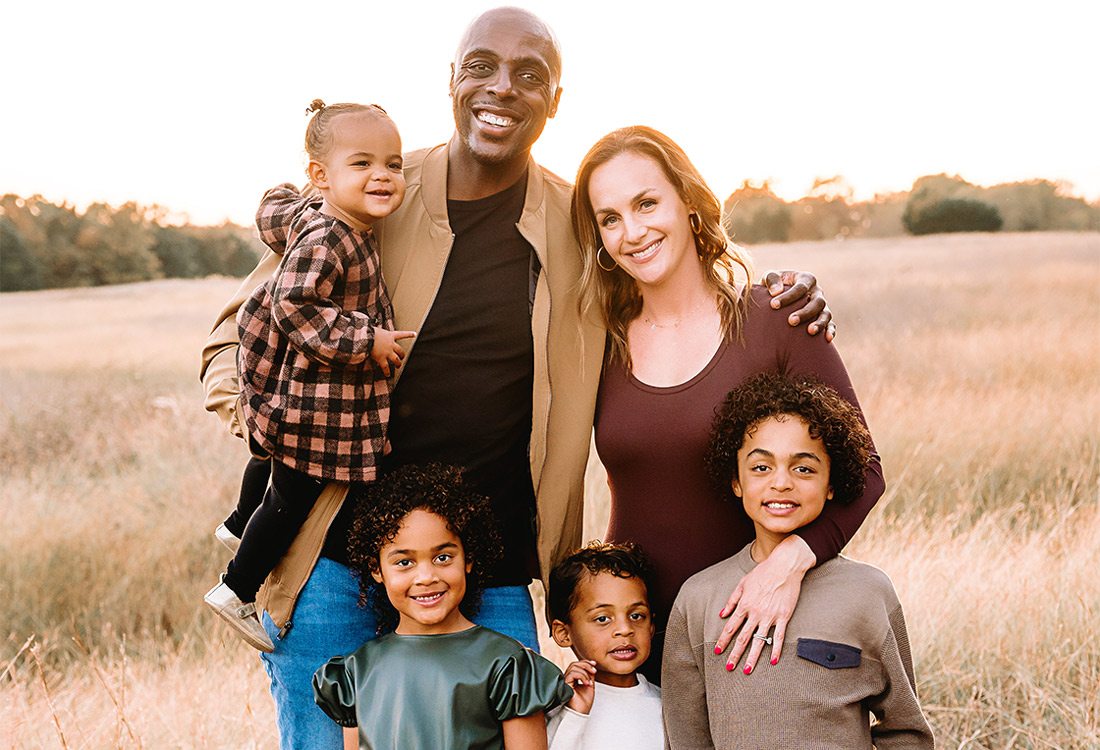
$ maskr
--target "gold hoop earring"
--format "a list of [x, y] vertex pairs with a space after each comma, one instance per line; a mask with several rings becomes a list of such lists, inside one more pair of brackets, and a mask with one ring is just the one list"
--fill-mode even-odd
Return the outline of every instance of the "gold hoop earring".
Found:
[[693, 234], [698, 235], [702, 232], [702, 223], [701, 218], [698, 213], [692, 211], [689, 215], [689, 224], [692, 230]]
[[[614, 271], [618, 264], [613, 259], [603, 245], [600, 245], [597, 251], [596, 258], [597, 265], [606, 272]], [[600, 259], [600, 253], [602, 252], [607, 253], [607, 255], [612, 261], [611, 267], [604, 266]]]

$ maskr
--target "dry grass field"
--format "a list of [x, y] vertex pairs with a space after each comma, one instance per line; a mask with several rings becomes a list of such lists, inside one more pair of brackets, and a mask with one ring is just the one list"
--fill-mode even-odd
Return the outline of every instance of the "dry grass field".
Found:
[[[753, 251], [758, 267], [801, 267], [818, 272], [840, 324], [838, 343], [857, 387], [887, 470], [888, 491], [848, 552], [889, 572], [905, 605], [922, 697], [942, 748], [1094, 748], [1100, 746], [1100, 336], [1100, 234], [1021, 234], [940, 236], [765, 246]], [[198, 350], [214, 314], [238, 282], [214, 279], [0, 295], [0, 748], [274, 748], [273, 709], [256, 657], [200, 610], [200, 598], [227, 559], [210, 532], [231, 506], [246, 451], [201, 409]], [[593, 461], [587, 535], [599, 536], [606, 516], [606, 493], [598, 465]]]

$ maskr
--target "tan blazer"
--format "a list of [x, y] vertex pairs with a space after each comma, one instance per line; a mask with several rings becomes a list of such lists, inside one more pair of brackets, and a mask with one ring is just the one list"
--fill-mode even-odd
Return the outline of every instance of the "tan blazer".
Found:
[[[596, 322], [581, 319], [578, 308], [581, 255], [570, 225], [571, 185], [530, 161], [526, 197], [518, 229], [534, 249], [543, 267], [537, 283], [531, 323], [534, 345], [533, 419], [529, 453], [537, 504], [539, 564], [544, 583], [553, 564], [580, 544], [583, 518], [583, 478], [589, 450], [596, 395], [606, 333]], [[383, 273], [393, 301], [396, 329], [420, 331], [441, 283], [453, 240], [446, 212], [447, 145], [408, 154], [405, 160], [406, 198], [399, 210], [376, 226], [381, 246]], [[243, 438], [236, 365], [238, 338], [235, 315], [245, 298], [277, 269], [279, 257], [269, 251], [222, 310], [204, 347], [200, 375], [205, 391], [205, 408], [216, 413], [231, 433]], [[347, 484], [333, 482], [326, 487], [290, 549], [268, 579], [257, 600], [279, 628], [287, 627], [297, 598], [319, 556], [328, 529], [347, 493]], [[407, 350], [415, 357], [415, 338]]]

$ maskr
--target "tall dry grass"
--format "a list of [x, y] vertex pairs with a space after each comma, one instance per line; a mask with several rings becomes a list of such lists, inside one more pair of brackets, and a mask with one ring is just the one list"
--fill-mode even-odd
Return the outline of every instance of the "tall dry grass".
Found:
[[[856, 384], [887, 470], [888, 491], [849, 552], [890, 572], [906, 607], [924, 704], [943, 747], [1080, 748], [1100, 746], [1100, 544], [1100, 337], [1093, 319], [1100, 306], [1100, 234], [1029, 234], [949, 236], [759, 247], [754, 251], [759, 267], [807, 267], [818, 273], [840, 323], [839, 346]], [[199, 610], [199, 599], [226, 560], [209, 533], [230, 508], [246, 452], [201, 410], [197, 352], [212, 317], [237, 281], [159, 281], [122, 287], [0, 295], [0, 747], [274, 747], [273, 709], [256, 658]], [[606, 487], [594, 460], [586, 519], [588, 537], [601, 534], [607, 515]]]

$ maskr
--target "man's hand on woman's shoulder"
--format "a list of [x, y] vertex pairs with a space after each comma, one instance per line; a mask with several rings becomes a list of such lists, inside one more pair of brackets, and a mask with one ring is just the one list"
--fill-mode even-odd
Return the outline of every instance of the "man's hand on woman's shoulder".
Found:
[[803, 303], [801, 307], [790, 314], [787, 320], [791, 326], [798, 326], [807, 321], [811, 321], [807, 327], [807, 333], [812, 336], [824, 330], [826, 340], [831, 342], [835, 336], [836, 327], [832, 320], [832, 313], [814, 275], [803, 271], [770, 271], [765, 274], [762, 282], [767, 288], [772, 297], [771, 305], [774, 310], [799, 302]]

